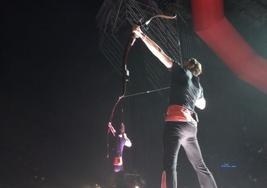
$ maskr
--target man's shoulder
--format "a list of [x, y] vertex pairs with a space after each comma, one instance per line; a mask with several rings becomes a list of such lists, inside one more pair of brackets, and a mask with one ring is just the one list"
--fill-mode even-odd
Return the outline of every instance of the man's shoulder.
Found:
[[179, 65], [181, 64], [175, 63], [174, 63], [172, 67], [172, 70], [184, 72], [186, 72], [186, 70], [182, 67], [184, 66]]

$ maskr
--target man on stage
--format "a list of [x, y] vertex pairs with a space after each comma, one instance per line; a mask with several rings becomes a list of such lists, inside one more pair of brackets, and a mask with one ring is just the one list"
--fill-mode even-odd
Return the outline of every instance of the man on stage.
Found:
[[133, 146], [132, 145], [132, 143], [125, 132], [125, 126], [123, 122], [121, 122], [119, 129], [119, 133], [116, 135], [116, 131], [113, 127], [111, 123], [109, 123], [108, 127], [110, 132], [114, 135], [112, 136], [117, 136], [116, 137], [115, 156], [114, 155], [113, 165], [114, 177], [115, 185], [113, 185], [117, 188], [127, 188], [126, 183], [124, 179], [124, 173], [123, 156], [124, 146], [129, 147]]
[[169, 105], [167, 109], [163, 137], [164, 156], [163, 163], [163, 167], [166, 174], [166, 182], [167, 188], [177, 188], [177, 174], [176, 170], [177, 166], [177, 159], [180, 146], [184, 148], [185, 152], [197, 175], [201, 188], [217, 188], [215, 181], [211, 173], [205, 164], [203, 160], [197, 137], [197, 127], [198, 119], [195, 110], [195, 106], [200, 109], [204, 109], [206, 105], [206, 101], [203, 94], [203, 89], [200, 83], [199, 76], [202, 72], [202, 66], [195, 58], [191, 58], [181, 65], [173, 61], [155, 42], [142, 32], [140, 26], [134, 26], [133, 31], [135, 38], [140, 38], [148, 48], [167, 68], [171, 70], [171, 75], [172, 73], [169, 101]]
[[117, 136], [116, 151], [115, 157], [113, 162], [114, 168], [114, 172], [119, 172], [124, 170], [123, 165], [123, 154], [124, 146], [129, 147], [133, 146], [130, 140], [127, 136], [125, 132], [125, 127], [124, 123], [121, 123], [120, 126], [120, 132]]

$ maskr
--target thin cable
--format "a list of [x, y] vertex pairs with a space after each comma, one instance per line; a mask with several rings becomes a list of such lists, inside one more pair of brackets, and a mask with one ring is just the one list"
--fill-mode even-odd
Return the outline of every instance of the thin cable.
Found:
[[123, 96], [121, 97], [123, 98], [127, 98], [135, 96], [143, 95], [144, 94], [148, 94], [160, 91], [167, 90], [171, 87], [168, 87], [170, 86], [158, 89], [150, 90], [142, 92], [140, 92], [136, 93]]
[[119, 5], [117, 13], [115, 19], [114, 24], [112, 29], [112, 33], [113, 32], [117, 24], [117, 20], [119, 15], [122, 4], [123, 0], [121, 0]]

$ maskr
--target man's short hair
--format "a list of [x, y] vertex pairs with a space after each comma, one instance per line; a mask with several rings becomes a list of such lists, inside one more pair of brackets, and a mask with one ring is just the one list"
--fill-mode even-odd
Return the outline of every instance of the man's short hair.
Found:
[[198, 60], [194, 58], [190, 58], [184, 63], [184, 67], [189, 70], [196, 76], [200, 75], [202, 72], [202, 66]]

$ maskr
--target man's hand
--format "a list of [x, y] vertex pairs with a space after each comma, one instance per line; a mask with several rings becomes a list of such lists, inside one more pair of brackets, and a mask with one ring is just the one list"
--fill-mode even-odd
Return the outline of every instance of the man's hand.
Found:
[[112, 124], [110, 121], [108, 124], [108, 132], [111, 132], [114, 137], [116, 135], [116, 131], [112, 125]]
[[127, 136], [125, 132], [123, 135], [123, 136], [126, 141], [125, 144], [125, 146], [130, 147], [132, 146], [132, 142], [130, 140]]
[[202, 98], [197, 99], [195, 105], [195, 106], [201, 110], [204, 110], [206, 106], [206, 101], [204, 97], [200, 97]]
[[144, 36], [144, 34], [141, 29], [139, 25], [133, 25], [132, 32], [135, 36], [135, 38], [142, 38], [140, 37]]

